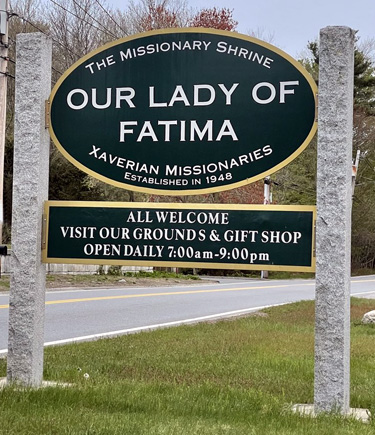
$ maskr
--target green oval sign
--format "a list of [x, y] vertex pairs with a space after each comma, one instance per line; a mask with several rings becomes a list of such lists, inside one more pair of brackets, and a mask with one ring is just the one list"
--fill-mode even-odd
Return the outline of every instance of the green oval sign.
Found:
[[142, 34], [119, 40], [102, 47], [78, 61], [62, 76], [54, 88], [50, 98], [50, 133], [57, 147], [75, 165], [92, 176], [119, 187], [151, 193], [168, 194], [198, 194], [225, 190], [253, 182], [283, 167], [302, 152], [316, 132], [316, 88], [313, 80], [300, 64], [285, 53], [267, 43], [236, 33], [202, 29], [189, 28], [158, 31]]

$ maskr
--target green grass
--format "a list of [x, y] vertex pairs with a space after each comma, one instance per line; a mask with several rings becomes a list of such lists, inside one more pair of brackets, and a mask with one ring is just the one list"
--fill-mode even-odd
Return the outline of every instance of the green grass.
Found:
[[[45, 379], [73, 383], [74, 387], [19, 391], [9, 388], [0, 392], [0, 433], [9, 435], [50, 434], [145, 434], [189, 435], [252, 434], [270, 435], [289, 434], [306, 435], [359, 434], [374, 434], [375, 423], [365, 424], [338, 416], [324, 416], [314, 419], [291, 414], [288, 407], [294, 403], [313, 403], [313, 354], [314, 302], [302, 302], [266, 310], [264, 315], [256, 315], [223, 321], [161, 330], [86, 343], [50, 348], [45, 350]], [[351, 406], [368, 408], [375, 412], [375, 356], [374, 349], [375, 327], [361, 324], [360, 319], [364, 313], [374, 308], [373, 300], [352, 299], [352, 345]], [[0, 361], [0, 373], [5, 376], [5, 361]], [[86, 372], [90, 378], [83, 378]]]
[[196, 275], [188, 274], [177, 273], [164, 271], [157, 271], [149, 272], [140, 270], [139, 272], [125, 272], [124, 275], [125, 277], [154, 278], [169, 278], [173, 279], [174, 278], [190, 280], [200, 280], [200, 277]]
[[9, 276], [3, 275], [0, 278], [0, 291], [9, 291], [10, 283], [10, 281]]
[[274, 271], [270, 271], [269, 274], [269, 279], [314, 279], [315, 277], [315, 273], [292, 272]]
[[371, 275], [375, 274], [375, 269], [363, 268], [361, 269], [352, 269], [352, 273], [351, 271], [352, 276], [362, 276]]
[[[246, 278], [261, 279], [261, 271], [254, 271], [232, 270], [227, 269], [225, 270], [221, 269], [211, 270], [213, 269], [206, 270], [202, 269], [198, 271], [203, 277], [206, 273], [210, 276], [215, 276], [219, 277], [221, 276], [237, 278]], [[270, 280], [275, 279], [308, 279], [315, 278], [315, 273], [297, 272], [275, 271], [268, 271], [268, 277]]]

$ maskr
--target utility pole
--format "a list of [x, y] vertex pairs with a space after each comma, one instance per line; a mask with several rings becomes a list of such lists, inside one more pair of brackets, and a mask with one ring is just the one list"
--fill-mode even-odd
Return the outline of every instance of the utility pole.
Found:
[[[268, 205], [272, 202], [271, 195], [271, 180], [269, 176], [267, 176], [264, 180], [264, 205]], [[268, 279], [268, 271], [266, 270], [262, 270], [261, 273], [261, 279]]]
[[[5, 136], [6, 122], [7, 87], [8, 41], [8, 0], [0, 0], [0, 245], [2, 244], [3, 222], [4, 219], [3, 204], [4, 173]], [[1, 247], [1, 255], [6, 251], [6, 247]], [[0, 276], [1, 274], [1, 262], [0, 264]]]

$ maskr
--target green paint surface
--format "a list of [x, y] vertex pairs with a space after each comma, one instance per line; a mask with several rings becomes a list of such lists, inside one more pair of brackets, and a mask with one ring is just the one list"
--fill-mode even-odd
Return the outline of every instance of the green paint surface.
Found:
[[221, 34], [180, 31], [176, 33], [147, 34], [131, 40], [123, 40], [78, 62], [53, 91], [51, 105], [51, 130], [54, 141], [71, 161], [90, 174], [121, 187], [174, 192], [187, 191], [192, 192], [224, 190], [237, 183], [244, 183], [274, 171], [275, 166], [287, 164], [293, 154], [305, 147], [315, 128], [315, 99], [314, 92], [301, 67], [297, 69], [295, 61], [253, 40], [232, 36], [229, 32]]
[[134, 261], [147, 262], [156, 266], [161, 262], [176, 263], [190, 265], [198, 264], [231, 268], [240, 265], [245, 269], [259, 269], [259, 265], [268, 265], [312, 267], [312, 239], [313, 211], [243, 210], [217, 209], [178, 209], [165, 206], [158, 208], [145, 208], [129, 204], [123, 207], [50, 206], [47, 257], [51, 258], [83, 260], [99, 265], [102, 260], [120, 262]]

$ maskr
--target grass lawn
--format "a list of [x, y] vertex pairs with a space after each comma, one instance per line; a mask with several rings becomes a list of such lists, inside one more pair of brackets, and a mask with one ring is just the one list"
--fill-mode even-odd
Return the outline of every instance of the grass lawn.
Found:
[[[338, 416], [323, 416], [313, 419], [292, 414], [287, 408], [293, 403], [313, 403], [313, 374], [314, 302], [302, 302], [267, 310], [261, 314], [223, 321], [167, 329], [87, 343], [45, 349], [45, 379], [73, 383], [74, 387], [19, 391], [7, 388], [0, 392], [0, 433], [9, 435], [36, 434], [145, 434], [190, 435], [251, 434], [272, 435], [289, 434], [308, 435], [375, 434], [375, 421], [365, 424]], [[352, 342], [351, 407], [369, 408], [375, 414], [375, 326], [359, 324], [364, 312], [374, 309], [374, 301], [363, 299], [352, 299]], [[5, 376], [5, 360], [0, 362], [0, 374]]]

